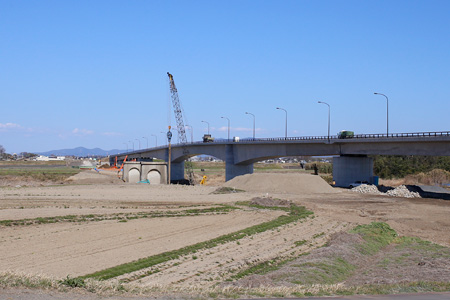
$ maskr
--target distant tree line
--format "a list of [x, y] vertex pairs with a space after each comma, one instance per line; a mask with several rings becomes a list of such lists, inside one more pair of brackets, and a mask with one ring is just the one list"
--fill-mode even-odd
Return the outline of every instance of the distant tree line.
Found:
[[431, 171], [434, 169], [442, 169], [450, 172], [450, 157], [442, 156], [386, 156], [379, 155], [373, 156], [374, 160], [374, 174], [384, 179], [402, 178], [408, 175]]
[[6, 153], [6, 152], [5, 148], [1, 145], [0, 146], [0, 160], [14, 160], [18, 158], [27, 159], [29, 159], [38, 156], [37, 154], [25, 152], [21, 152], [18, 156], [15, 154], [14, 155]]
[[305, 169], [308, 170], [314, 170], [316, 167], [318, 171], [320, 173], [324, 173], [331, 174], [333, 169], [332, 168], [332, 163], [326, 162], [310, 162], [305, 165]]
[[5, 154], [6, 156], [6, 151], [4, 147], [1, 145], [0, 146], [0, 159], [4, 159]]

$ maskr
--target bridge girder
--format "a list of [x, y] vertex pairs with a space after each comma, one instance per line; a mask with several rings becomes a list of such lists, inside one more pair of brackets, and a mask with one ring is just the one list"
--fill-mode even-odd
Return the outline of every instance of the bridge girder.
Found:
[[[443, 136], [441, 137], [413, 138], [357, 139], [336, 140], [303, 141], [243, 142], [221, 143], [222, 142], [208, 143], [198, 143], [188, 144], [189, 150], [189, 155], [184, 155], [181, 146], [175, 145], [172, 146], [172, 163], [179, 163], [190, 157], [202, 154], [205, 155], [210, 155], [225, 161], [227, 158], [226, 145], [232, 145], [233, 161], [235, 165], [245, 165], [272, 158], [295, 156], [322, 156], [345, 155], [412, 155], [435, 156], [450, 156], [450, 136]], [[147, 157], [154, 157], [167, 161], [168, 156], [166, 147], [160, 147], [155, 149], [147, 149], [140, 152], [136, 151], [128, 154], [128, 159]], [[117, 156], [123, 159], [126, 154], [122, 154]]]

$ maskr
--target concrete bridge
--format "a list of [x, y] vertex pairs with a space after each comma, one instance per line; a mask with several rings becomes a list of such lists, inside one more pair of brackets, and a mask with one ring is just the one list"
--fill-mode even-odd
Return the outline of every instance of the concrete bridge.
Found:
[[[359, 180], [373, 182], [373, 159], [367, 155], [411, 155], [434, 156], [450, 156], [450, 131], [443, 132], [433, 132], [386, 134], [360, 134], [351, 138], [341, 139], [336, 136], [271, 138], [241, 139], [237, 142], [226, 140], [207, 143], [200, 142], [188, 143], [189, 155], [184, 155], [181, 144], [172, 144], [171, 167], [171, 180], [184, 179], [184, 161], [190, 157], [203, 154], [210, 155], [225, 161], [226, 175], [227, 181], [237, 176], [246, 174], [253, 173], [253, 163], [272, 158], [295, 156], [338, 156], [333, 158], [333, 179], [338, 186], [346, 186], [350, 183]], [[148, 161], [155, 157], [168, 162], [168, 146], [157, 147], [124, 153], [109, 157], [113, 164], [115, 157], [120, 164], [127, 155], [127, 160]]]

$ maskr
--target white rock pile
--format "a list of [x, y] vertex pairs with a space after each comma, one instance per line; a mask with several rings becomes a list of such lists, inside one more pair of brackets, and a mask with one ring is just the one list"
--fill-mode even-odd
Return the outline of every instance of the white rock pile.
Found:
[[356, 187], [352, 189], [351, 190], [351, 191], [365, 194], [371, 194], [386, 195], [395, 197], [416, 198], [420, 198], [421, 196], [416, 192], [412, 192], [407, 189], [405, 185], [403, 185], [399, 186], [392, 190], [387, 191], [387, 193], [383, 193], [379, 191], [377, 187], [373, 185], [362, 184], [362, 185]]
[[387, 195], [396, 197], [415, 198], [421, 198], [420, 194], [416, 192], [409, 191], [406, 187], [405, 185], [401, 185], [392, 190], [387, 191]]
[[383, 194], [383, 193], [379, 191], [375, 185], [361, 184], [363, 185], [360, 185], [351, 189], [352, 191], [365, 194]]

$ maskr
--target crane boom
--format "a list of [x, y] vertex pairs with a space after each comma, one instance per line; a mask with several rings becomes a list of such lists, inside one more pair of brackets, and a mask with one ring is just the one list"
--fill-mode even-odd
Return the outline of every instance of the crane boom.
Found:
[[[170, 89], [173, 107], [177, 125], [178, 134], [180, 141], [182, 145], [183, 155], [188, 156], [189, 154], [189, 150], [187, 147], [187, 140], [185, 126], [183, 121], [183, 117], [182, 112], [181, 103], [179, 99], [178, 92], [174, 82], [173, 75], [167, 72], [169, 78], [170, 84]], [[188, 179], [190, 184], [193, 185], [195, 184], [194, 172], [193, 171], [192, 164], [188, 158], [188, 162], [184, 165], [188, 173]]]

